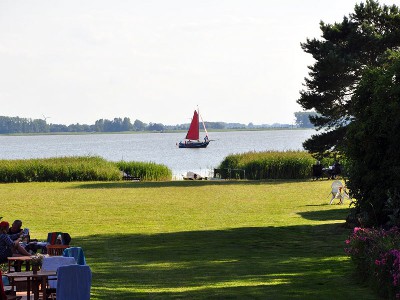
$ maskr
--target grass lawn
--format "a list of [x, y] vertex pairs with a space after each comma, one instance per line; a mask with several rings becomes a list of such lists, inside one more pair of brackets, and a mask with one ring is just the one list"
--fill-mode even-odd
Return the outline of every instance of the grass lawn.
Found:
[[352, 270], [352, 264], [343, 251], [344, 242], [350, 231], [342, 226], [348, 210], [349, 200], [342, 206], [328, 204], [331, 181], [215, 182], [210, 181], [198, 182], [181, 182], [157, 183], [120, 182], [100, 183], [25, 183], [0, 185], [0, 199], [3, 204], [0, 214], [6, 220], [22, 219], [25, 227], [30, 228], [32, 238], [45, 239], [50, 231], [62, 231], [70, 233], [73, 245], [82, 246], [93, 272], [92, 299], [332, 299], [378, 299], [369, 288], [360, 284]]

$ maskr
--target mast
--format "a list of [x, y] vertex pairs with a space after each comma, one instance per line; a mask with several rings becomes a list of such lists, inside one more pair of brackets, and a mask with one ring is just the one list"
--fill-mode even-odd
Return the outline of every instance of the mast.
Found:
[[199, 114], [201, 113], [198, 113], [201, 119], [204, 130], [206, 134], [207, 139], [208, 138], [208, 134], [207, 130], [205, 126], [205, 124], [201, 115]]

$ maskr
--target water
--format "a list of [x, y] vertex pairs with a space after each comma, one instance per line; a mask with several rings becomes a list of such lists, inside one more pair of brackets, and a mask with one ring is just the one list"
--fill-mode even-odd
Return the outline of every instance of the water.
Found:
[[76, 156], [97, 155], [111, 161], [143, 161], [163, 164], [172, 169], [175, 179], [179, 179], [188, 171], [193, 171], [205, 176], [211, 176], [211, 170], [217, 167], [227, 155], [252, 151], [258, 151], [273, 150], [277, 151], [290, 150], [303, 150], [302, 143], [313, 134], [315, 130], [269, 130], [267, 131], [247, 131], [213, 132], [209, 134], [212, 141], [208, 147], [203, 149], [179, 149], [176, 144], [184, 137], [185, 133], [154, 133], [132, 134], [103, 134], [69, 135], [19, 136], [0, 136], [0, 159], [17, 159], [40, 158], [67, 156]]

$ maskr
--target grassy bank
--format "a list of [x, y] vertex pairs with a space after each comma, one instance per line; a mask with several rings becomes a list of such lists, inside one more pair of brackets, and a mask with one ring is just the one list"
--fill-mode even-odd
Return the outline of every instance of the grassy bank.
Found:
[[[316, 160], [308, 152], [302, 151], [267, 151], [263, 152], [249, 152], [245, 153], [228, 155], [221, 163], [219, 167], [224, 172], [223, 176], [224, 178], [228, 176], [229, 169], [244, 170], [247, 179], [255, 180], [270, 179], [306, 179], [312, 177], [312, 165], [316, 163]], [[326, 158], [320, 162], [322, 165], [327, 166], [332, 165], [334, 161], [330, 158]]]
[[92, 156], [77, 156], [73, 157], [63, 157], [36, 159], [0, 160], [0, 182], [4, 183], [17, 182], [44, 182], [93, 181], [114, 181], [123, 179], [123, 172], [127, 173], [144, 181], [163, 181], [172, 179], [172, 171], [166, 166], [149, 162], [119, 162], [117, 163], [108, 161], [100, 157]]
[[346, 206], [328, 206], [328, 196], [331, 181], [310, 182], [306, 181], [276, 182], [168, 182], [140, 183], [122, 182], [60, 183], [25, 183], [0, 185], [0, 199], [5, 202], [0, 214], [7, 220], [22, 219], [26, 227], [30, 228], [32, 237], [44, 239], [48, 232], [61, 230], [72, 234], [72, 244], [82, 246], [93, 272], [92, 299], [343, 299], [376, 299], [368, 288], [359, 285], [352, 271], [352, 264], [343, 251], [344, 241], [350, 231], [341, 227], [347, 213]]

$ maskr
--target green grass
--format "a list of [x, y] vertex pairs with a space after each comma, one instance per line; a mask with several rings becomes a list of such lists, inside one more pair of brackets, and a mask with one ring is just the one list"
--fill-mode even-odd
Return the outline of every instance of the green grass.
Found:
[[342, 226], [347, 213], [347, 206], [328, 206], [328, 197], [331, 181], [211, 182], [184, 182], [154, 182], [26, 183], [0, 185], [0, 198], [3, 204], [0, 214], [5, 220], [22, 219], [26, 227], [30, 228], [32, 237], [44, 239], [48, 232], [61, 230], [72, 234], [72, 244], [82, 246], [93, 272], [92, 299], [368, 299], [377, 299], [369, 288], [358, 283], [352, 264], [343, 251], [344, 242], [350, 231]]

